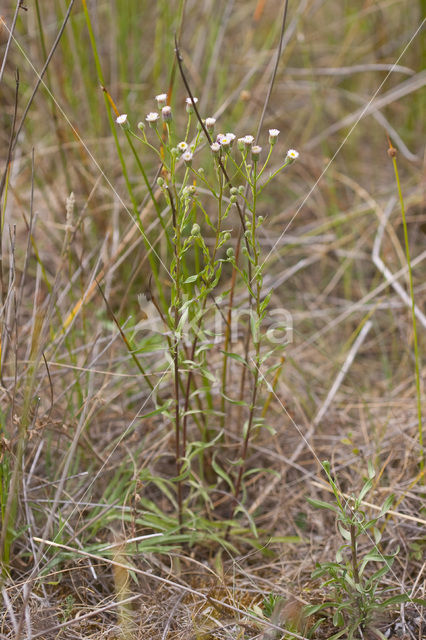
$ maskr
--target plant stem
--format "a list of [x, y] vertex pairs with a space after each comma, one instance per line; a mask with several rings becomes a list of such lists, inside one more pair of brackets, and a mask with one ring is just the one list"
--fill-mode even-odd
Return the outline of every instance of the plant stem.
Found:
[[180, 527], [182, 524], [182, 516], [183, 512], [182, 505], [182, 484], [179, 477], [181, 473], [181, 445], [180, 438], [181, 434], [180, 421], [180, 407], [179, 378], [179, 339], [178, 334], [179, 316], [181, 300], [180, 279], [180, 221], [178, 218], [173, 198], [170, 190], [167, 186], [167, 190], [172, 211], [172, 217], [175, 236], [174, 239], [175, 264], [174, 277], [174, 299], [171, 300], [174, 307], [174, 328], [175, 332], [173, 348], [174, 378], [175, 412], [175, 452], [177, 477], [178, 519]]
[[[423, 446], [422, 415], [420, 375], [420, 360], [418, 344], [415, 305], [413, 279], [410, 255], [408, 233], [403, 196], [399, 176], [396, 159], [396, 150], [392, 145], [389, 137], [389, 148], [388, 153], [392, 160], [394, 169], [403, 223], [405, 246], [408, 270], [411, 302], [411, 309], [413, 332], [415, 363], [416, 389], [417, 403], [418, 430], [420, 454], [420, 470], [424, 472], [426, 453]], [[425, 483], [425, 476], [423, 475], [423, 483]]]
[[360, 584], [360, 579], [358, 567], [357, 554], [356, 531], [355, 524], [351, 523], [350, 527], [351, 545], [352, 566], [353, 568], [354, 580], [356, 584]]

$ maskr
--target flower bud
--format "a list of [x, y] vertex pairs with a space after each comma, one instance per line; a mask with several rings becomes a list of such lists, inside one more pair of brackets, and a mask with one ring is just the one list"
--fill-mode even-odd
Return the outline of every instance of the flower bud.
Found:
[[162, 109], [162, 118], [164, 122], [171, 122], [172, 120], [172, 110], [170, 106], [164, 106]]
[[210, 134], [213, 133], [215, 122], [216, 124], [216, 119], [212, 117], [208, 117], [205, 121], [205, 125], [207, 130]]

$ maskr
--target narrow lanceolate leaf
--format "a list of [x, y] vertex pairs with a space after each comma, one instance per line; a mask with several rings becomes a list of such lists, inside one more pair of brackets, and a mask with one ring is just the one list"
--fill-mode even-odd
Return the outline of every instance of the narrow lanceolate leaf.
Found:
[[328, 509], [333, 511], [336, 513], [340, 513], [340, 510], [333, 504], [328, 503], [324, 501], [307, 497], [307, 501], [315, 507], [323, 509]]

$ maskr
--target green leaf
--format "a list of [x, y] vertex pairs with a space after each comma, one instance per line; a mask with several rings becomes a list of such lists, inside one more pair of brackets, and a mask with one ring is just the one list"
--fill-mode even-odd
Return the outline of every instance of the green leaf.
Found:
[[307, 497], [307, 500], [312, 506], [323, 509], [328, 509], [333, 511], [336, 513], [340, 513], [340, 510], [333, 504], [328, 503], [324, 501]]
[[378, 516], [378, 518], [379, 518], [386, 514], [389, 510], [394, 502], [395, 496], [394, 494], [390, 494], [386, 499], [382, 506], [381, 510]]
[[373, 533], [376, 546], [380, 541], [382, 537], [382, 535], [380, 531], [377, 527], [373, 527]]
[[344, 618], [343, 613], [339, 610], [338, 610], [334, 613], [333, 618], [333, 624], [337, 627], [342, 627], [344, 624]]
[[373, 485], [373, 480], [371, 479], [369, 479], [364, 485], [360, 492], [360, 493], [357, 500], [359, 501], [357, 502], [361, 502], [366, 495], [371, 489]]
[[304, 539], [298, 536], [294, 536], [288, 535], [290, 536], [272, 536], [269, 540], [270, 543], [289, 543], [298, 544], [303, 543], [306, 541]]
[[350, 531], [344, 528], [340, 521], [338, 521], [338, 526], [340, 533], [345, 540], [349, 541], [351, 540], [351, 536]]
[[194, 282], [198, 280], [200, 274], [198, 274], [190, 276], [184, 280], [184, 284], [186, 284]]
[[216, 461], [216, 454], [215, 454], [212, 459], [211, 463], [213, 468], [217, 475], [223, 479], [228, 485], [229, 486], [231, 491], [234, 492], [234, 486], [232, 481], [228, 474], [222, 469]]
[[321, 611], [327, 608], [334, 607], [335, 603], [330, 601], [329, 602], [325, 602], [320, 604], [313, 605], [309, 605], [305, 607], [304, 608], [304, 614], [308, 617], [312, 616], [313, 615], [319, 611]]
[[[385, 600], [381, 603], [381, 609], [383, 606], [383, 608], [393, 604], [398, 604], [408, 602], [412, 601], [411, 600], [410, 596], [407, 594], [400, 594], [389, 598]], [[426, 600], [422, 602], [424, 602], [424, 604], [426, 604]]]

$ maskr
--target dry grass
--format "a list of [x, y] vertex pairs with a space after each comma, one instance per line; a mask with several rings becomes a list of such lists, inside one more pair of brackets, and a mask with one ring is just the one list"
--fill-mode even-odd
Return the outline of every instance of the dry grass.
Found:
[[[400, 592], [425, 599], [425, 536], [424, 479], [421, 474], [411, 320], [402, 224], [392, 166], [387, 154], [387, 131], [396, 147], [407, 214], [420, 352], [424, 354], [426, 318], [424, 193], [421, 178], [424, 165], [424, 47], [417, 32], [424, 3], [406, 0], [353, 3], [303, 1], [290, 4], [283, 52], [263, 128], [281, 129], [281, 154], [293, 147], [300, 151], [300, 161], [263, 193], [259, 212], [267, 218], [259, 237], [267, 267], [263, 284], [272, 294], [270, 309], [287, 309], [293, 318], [293, 342], [268, 365], [282, 365], [278, 378], [267, 368], [262, 372], [275, 391], [261, 390], [259, 411], [269, 402], [267, 422], [276, 432], [260, 429], [250, 443], [246, 467], [256, 469], [247, 479], [243, 498], [246, 511], [229, 537], [220, 523], [231, 516], [235, 501], [225, 481], [210, 485], [211, 506], [198, 511], [180, 539], [174, 503], [151, 477], [166, 482], [176, 475], [173, 428], [164, 412], [141, 418], [156, 408], [151, 392], [96, 287], [97, 279], [118, 322], [163, 398], [172, 398], [171, 380], [154, 339], [140, 339], [134, 328], [143, 316], [137, 297], [148, 288], [150, 271], [144, 242], [131, 218], [132, 206], [108, 122], [80, 2], [76, 2], [44, 79], [51, 92], [39, 87], [13, 152], [2, 197], [2, 331], [0, 443], [3, 518], [14, 473], [16, 506], [9, 565], [2, 579], [0, 638], [78, 638], [233, 639], [306, 637], [299, 606], [321, 602], [325, 595], [310, 575], [316, 564], [332, 560], [341, 541], [331, 514], [311, 508], [305, 497], [330, 499], [319, 461], [330, 460], [341, 490], [349, 495], [360, 490], [369, 460], [376, 469], [376, 484], [367, 499], [369, 514], [392, 492], [397, 501], [383, 522], [382, 553], [401, 548], [386, 582]], [[180, 41], [189, 80], [203, 115], [216, 115], [222, 131], [255, 132], [270, 82], [279, 35], [281, 2], [186, 1]], [[173, 60], [173, 37], [182, 3], [123, 1], [89, 4], [106, 85], [117, 106], [135, 123], [153, 108], [153, 96], [167, 88]], [[16, 67], [20, 74], [15, 132], [44, 62], [63, 20], [67, 3], [57, 0], [21, 8], [1, 85], [1, 170], [6, 165], [13, 124]], [[410, 604], [392, 609], [376, 624], [391, 636], [421, 640], [425, 633], [422, 606]], [[126, 155], [126, 168], [144, 223], [161, 257], [167, 249], [155, 211], [131, 157]], [[238, 458], [242, 443], [242, 413], [238, 406], [229, 405], [220, 461], [225, 465]], [[284, 597], [271, 618], [258, 621], [255, 617], [269, 593]], [[228, 395], [238, 398], [241, 370], [236, 362], [231, 372]], [[156, 516], [165, 541], [130, 543], [129, 539], [156, 532]], [[0, 35], [2, 57], [14, 11], [6, 9]], [[186, 95], [177, 73], [174, 88], [177, 105]], [[218, 371], [221, 354], [212, 350], [209, 360], [212, 374]], [[236, 305], [245, 305], [248, 293], [239, 284], [235, 294]], [[152, 158], [145, 162], [150, 181], [154, 181], [157, 166]], [[327, 622], [314, 637], [327, 638], [335, 631]], [[247, 524], [252, 517], [260, 534], [256, 542]], [[237, 245], [238, 217], [234, 215], [232, 241]], [[244, 355], [243, 338], [234, 351]]]

